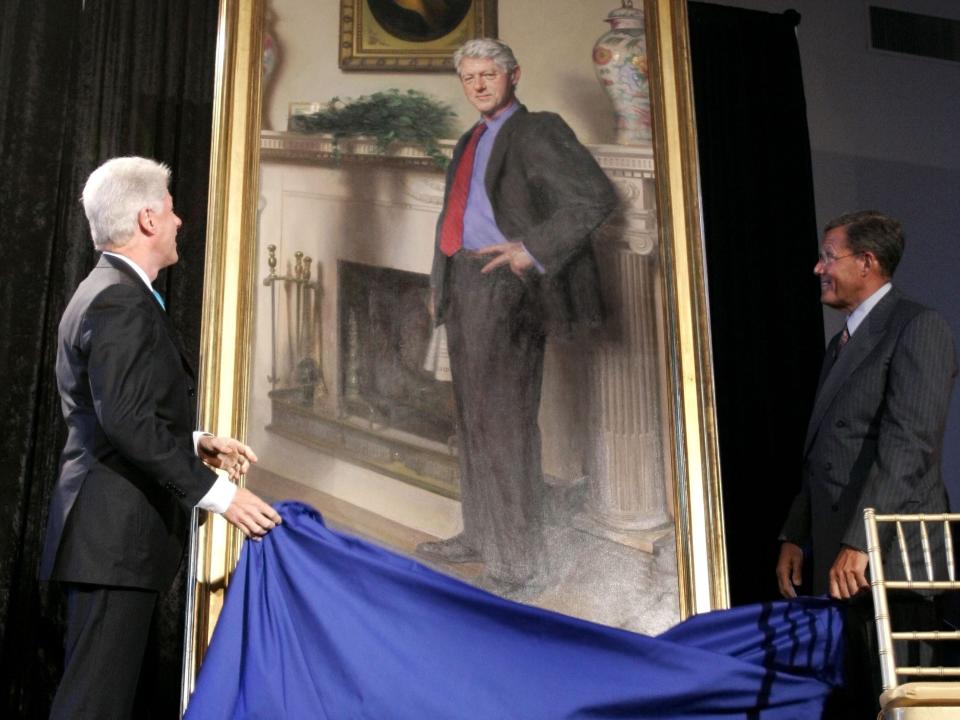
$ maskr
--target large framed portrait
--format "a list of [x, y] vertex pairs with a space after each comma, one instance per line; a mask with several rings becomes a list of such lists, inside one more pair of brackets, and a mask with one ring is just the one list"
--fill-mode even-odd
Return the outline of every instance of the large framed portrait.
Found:
[[[436, 221], [443, 202], [444, 171], [418, 148], [400, 146], [381, 152], [373, 142], [261, 130], [262, 0], [223, 0], [220, 64], [216, 87], [201, 368], [201, 425], [213, 432], [246, 438], [261, 458], [244, 482], [272, 502], [291, 498], [314, 506], [331, 526], [431, 564], [436, 569], [483, 587], [484, 561], [445, 562], [420, 558], [418, 545], [455, 536], [464, 527], [458, 423], [443, 344], [431, 329], [429, 278]], [[617, 190], [621, 208], [592, 238], [609, 316], [594, 334], [547, 342], [537, 428], [541, 443], [538, 517], [546, 540], [536, 586], [510, 589], [511, 599], [652, 635], [694, 613], [726, 607], [728, 601], [693, 117], [684, 0], [648, 0], [644, 4], [654, 142], [650, 145], [587, 144]], [[189, 693], [241, 548], [242, 537], [215, 515], [195, 529], [192, 555], [184, 697]], [[536, 83], [536, 68], [554, 67], [549, 59], [538, 64], [534, 43], [517, 52], [526, 83]], [[575, 97], [570, 84], [594, 82], [588, 42], [578, 80], [564, 75], [557, 97]], [[271, 10], [302, 18], [301, 0], [271, 0]], [[477, 17], [493, 18], [493, 3], [472, 2], [466, 11]], [[373, 16], [374, 3], [344, 0], [344, 7]], [[520, 542], [529, 528], [515, 524], [501, 530]], [[569, 0], [571, 12], [587, 12], [578, 0]], [[400, 24], [379, 16], [399, 34]], [[449, 155], [454, 138], [441, 144]]]
[[480, 37], [497, 37], [497, 0], [341, 0], [339, 60], [341, 69], [381, 71], [388, 70], [433, 71], [453, 70], [452, 55], [457, 46], [470, 39]]

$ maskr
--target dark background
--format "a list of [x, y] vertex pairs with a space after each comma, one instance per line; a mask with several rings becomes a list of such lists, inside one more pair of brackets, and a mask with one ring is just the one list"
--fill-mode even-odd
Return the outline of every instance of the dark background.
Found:
[[688, 3], [690, 39], [701, 177], [702, 201], [728, 567], [732, 603], [741, 604], [779, 597], [773, 574], [780, 548], [776, 537], [800, 482], [800, 460], [824, 348], [824, 333], [818, 281], [812, 270], [817, 260], [818, 244], [806, 107], [795, 28], [801, 17], [796, 13], [773, 14], [701, 3]]
[[[103, 161], [117, 155], [145, 155], [167, 163], [173, 171], [171, 190], [183, 225], [179, 234], [180, 261], [156, 282], [191, 354], [198, 356], [214, 63], [218, 5], [216, 0], [91, 0], [69, 0], [3, 0], [0, 30], [0, 228], [3, 252], [0, 267], [0, 453], [0, 650], [0, 716], [44, 719], [62, 668], [62, 600], [55, 588], [35, 581], [47, 505], [65, 435], [54, 380], [56, 326], [72, 291], [94, 265], [94, 253], [79, 198], [86, 176]], [[178, 717], [183, 590], [166, 598], [150, 653], [137, 718]]]

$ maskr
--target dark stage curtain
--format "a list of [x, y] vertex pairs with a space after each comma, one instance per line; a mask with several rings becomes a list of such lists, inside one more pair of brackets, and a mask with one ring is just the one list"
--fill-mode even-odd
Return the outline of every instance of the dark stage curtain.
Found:
[[688, 4], [701, 181], [726, 536], [732, 601], [735, 605], [765, 600], [778, 596], [774, 572], [779, 546], [777, 536], [791, 500], [799, 488], [802, 447], [824, 347], [818, 282], [812, 272], [818, 248], [806, 112], [796, 28], [800, 17], [792, 11], [779, 15], [701, 3]]
[[[198, 355], [213, 81], [218, 3], [212, 0], [4, 0], [0, 30], [0, 223], [4, 261], [0, 265], [0, 436], [0, 633], [0, 682], [3, 717], [45, 717], [62, 668], [62, 599], [56, 587], [42, 586], [35, 580], [48, 500], [65, 434], [54, 379], [56, 329], [59, 318], [75, 287], [96, 262], [79, 198], [85, 178], [99, 163], [112, 156], [137, 154], [157, 158], [173, 168], [172, 194], [183, 223], [179, 236], [180, 262], [156, 283], [189, 350]], [[137, 717], [176, 717], [178, 713], [183, 591], [177, 586], [164, 601], [148, 661]]]

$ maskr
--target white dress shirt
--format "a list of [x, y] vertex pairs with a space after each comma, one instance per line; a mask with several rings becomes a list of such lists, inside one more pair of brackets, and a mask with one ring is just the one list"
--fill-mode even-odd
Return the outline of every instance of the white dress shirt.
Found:
[[892, 284], [887, 282], [877, 290], [857, 307], [847, 318], [846, 325], [848, 333], [852, 337], [856, 330], [871, 311], [879, 302], [892, 288]]

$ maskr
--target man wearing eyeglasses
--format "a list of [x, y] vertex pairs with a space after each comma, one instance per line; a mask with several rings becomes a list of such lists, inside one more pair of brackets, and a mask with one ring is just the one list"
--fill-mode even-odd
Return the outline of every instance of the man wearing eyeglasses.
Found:
[[439, 217], [431, 283], [435, 321], [446, 328], [456, 404], [464, 533], [443, 541], [419, 545], [419, 555], [444, 562], [484, 562], [487, 569], [481, 584], [507, 595], [534, 582], [543, 543], [539, 505], [543, 487], [538, 420], [546, 332], [599, 323], [602, 316], [597, 267], [589, 236], [615, 209], [618, 200], [609, 179], [562, 119], [554, 113], [529, 112], [514, 96], [521, 70], [510, 48], [496, 39], [477, 39], [464, 44], [453, 56], [464, 94], [480, 114], [479, 122], [459, 140], [449, 169], [443, 211]]
[[[848, 662], [848, 671], [867, 673], [863, 712], [874, 712], [880, 692], [872, 608], [869, 593], [867, 544], [863, 518], [863, 508], [872, 507], [882, 514], [947, 512], [947, 496], [941, 473], [941, 457], [949, 400], [957, 368], [952, 334], [945, 320], [936, 312], [904, 297], [890, 282], [905, 248], [901, 223], [876, 211], [861, 211], [840, 217], [827, 224], [815, 273], [820, 279], [822, 303], [847, 314], [845, 327], [828, 344], [805, 442], [802, 485], [781, 532], [782, 548], [776, 571], [781, 594], [794, 598], [806, 558], [812, 560], [812, 592], [849, 600], [848, 632], [863, 634], [848, 651], [864, 653], [857, 662]], [[935, 623], [930, 598], [905, 598], [894, 614]], [[896, 553], [884, 552], [886, 577], [900, 579], [905, 575]], [[915, 576], [923, 574], [923, 567], [913, 569]], [[911, 556], [921, 559], [919, 549]]]

